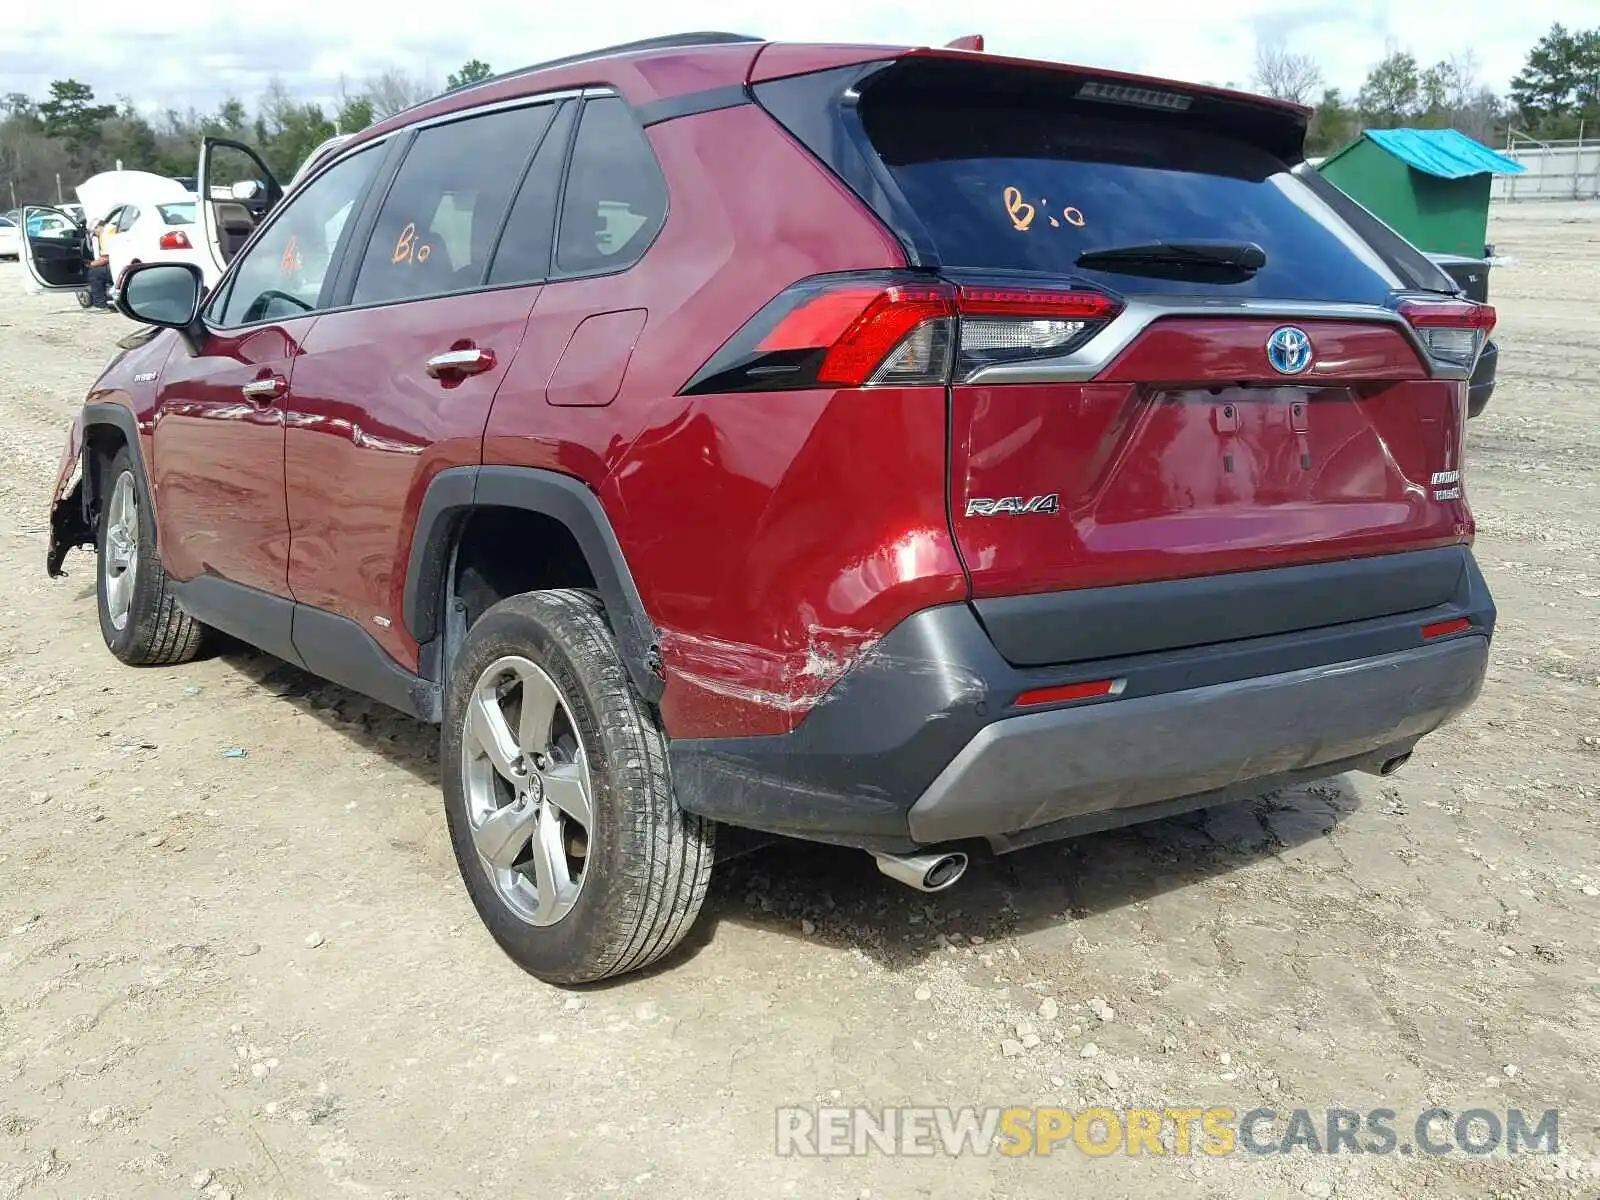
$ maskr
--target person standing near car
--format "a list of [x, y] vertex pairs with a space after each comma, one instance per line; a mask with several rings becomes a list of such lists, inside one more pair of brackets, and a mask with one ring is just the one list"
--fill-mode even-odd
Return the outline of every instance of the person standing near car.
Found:
[[104, 231], [105, 221], [95, 223], [86, 243], [86, 251], [89, 261], [86, 279], [90, 295], [90, 311], [115, 311], [107, 299], [112, 282], [107, 249], [105, 244]]

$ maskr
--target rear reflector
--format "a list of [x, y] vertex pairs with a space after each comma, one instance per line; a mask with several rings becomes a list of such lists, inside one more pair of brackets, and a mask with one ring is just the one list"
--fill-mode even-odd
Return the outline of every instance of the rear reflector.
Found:
[[1497, 314], [1493, 306], [1460, 300], [1407, 299], [1399, 304], [1398, 310], [1413, 328], [1426, 349], [1436, 375], [1465, 378], [1470, 375], [1496, 321]]
[[1425, 640], [1432, 640], [1468, 630], [1472, 627], [1471, 621], [1465, 617], [1427, 625], [1422, 628], [1422, 635]]
[[1125, 680], [1100, 680], [1088, 682], [1059, 685], [1029, 690], [1019, 695], [1016, 701], [1016, 706], [1033, 706], [1091, 699], [1120, 694], [1125, 684]]
[[814, 277], [791, 286], [761, 310], [702, 367], [683, 389], [685, 393], [789, 390], [820, 387], [944, 386], [990, 364], [1070, 353], [1122, 311], [1122, 301], [1112, 295], [1088, 289], [1017, 288], [953, 283], [898, 272]]

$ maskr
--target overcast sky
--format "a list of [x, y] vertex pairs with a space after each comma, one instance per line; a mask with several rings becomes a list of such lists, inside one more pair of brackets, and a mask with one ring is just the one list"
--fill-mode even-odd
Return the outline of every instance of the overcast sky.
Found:
[[1530, 47], [1555, 20], [1578, 28], [1600, 25], [1600, 0], [1034, 0], [1015, 5], [931, 0], [910, 4], [847, 0], [744, 0], [614, 0], [554, 4], [528, 0], [450, 0], [437, 5], [408, 0], [270, 0], [259, 4], [16, 2], [0, 18], [0, 91], [44, 95], [52, 79], [71, 77], [90, 84], [103, 99], [129, 94], [142, 108], [210, 108], [229, 93], [252, 104], [274, 74], [306, 98], [331, 98], [342, 75], [353, 81], [392, 64], [442, 83], [446, 74], [475, 55], [499, 70], [626, 40], [685, 30], [722, 29], [779, 39], [939, 44], [966, 33], [982, 32], [989, 50], [1248, 87], [1257, 36], [1278, 37], [1320, 59], [1328, 82], [1353, 92], [1390, 41], [1411, 50], [1424, 64], [1469, 49], [1477, 54], [1483, 80], [1503, 94]]

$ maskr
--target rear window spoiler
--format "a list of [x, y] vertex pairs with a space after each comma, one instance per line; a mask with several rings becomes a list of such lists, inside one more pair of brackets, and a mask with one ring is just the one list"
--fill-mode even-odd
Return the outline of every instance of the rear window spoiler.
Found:
[[[1313, 110], [1295, 103], [1241, 91], [1110, 70], [984, 53], [957, 47], [789, 46], [768, 44], [751, 65], [749, 83], [759, 93], [763, 84], [805, 74], [856, 74], [855, 84], [863, 87], [890, 67], [926, 67], [926, 77], [947, 87], [958, 76], [963, 87], [998, 96], [1026, 94], [1047, 102], [1051, 96], [1141, 107], [1151, 111], [1193, 114], [1215, 128], [1222, 126], [1292, 166], [1304, 160], [1304, 139]], [[923, 71], [897, 70], [892, 73], [897, 85], [911, 83]]]

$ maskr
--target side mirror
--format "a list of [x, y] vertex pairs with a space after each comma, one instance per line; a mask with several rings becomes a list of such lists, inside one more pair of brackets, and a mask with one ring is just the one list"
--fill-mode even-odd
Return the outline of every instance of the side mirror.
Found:
[[116, 304], [119, 310], [132, 319], [150, 325], [173, 328], [182, 331], [192, 350], [198, 351], [203, 340], [204, 330], [199, 314], [205, 291], [201, 269], [191, 263], [143, 263], [129, 266], [122, 275]]
[[245, 201], [254, 197], [260, 189], [260, 184], [256, 181], [241, 181], [233, 184], [230, 189], [231, 196], [234, 200]]

